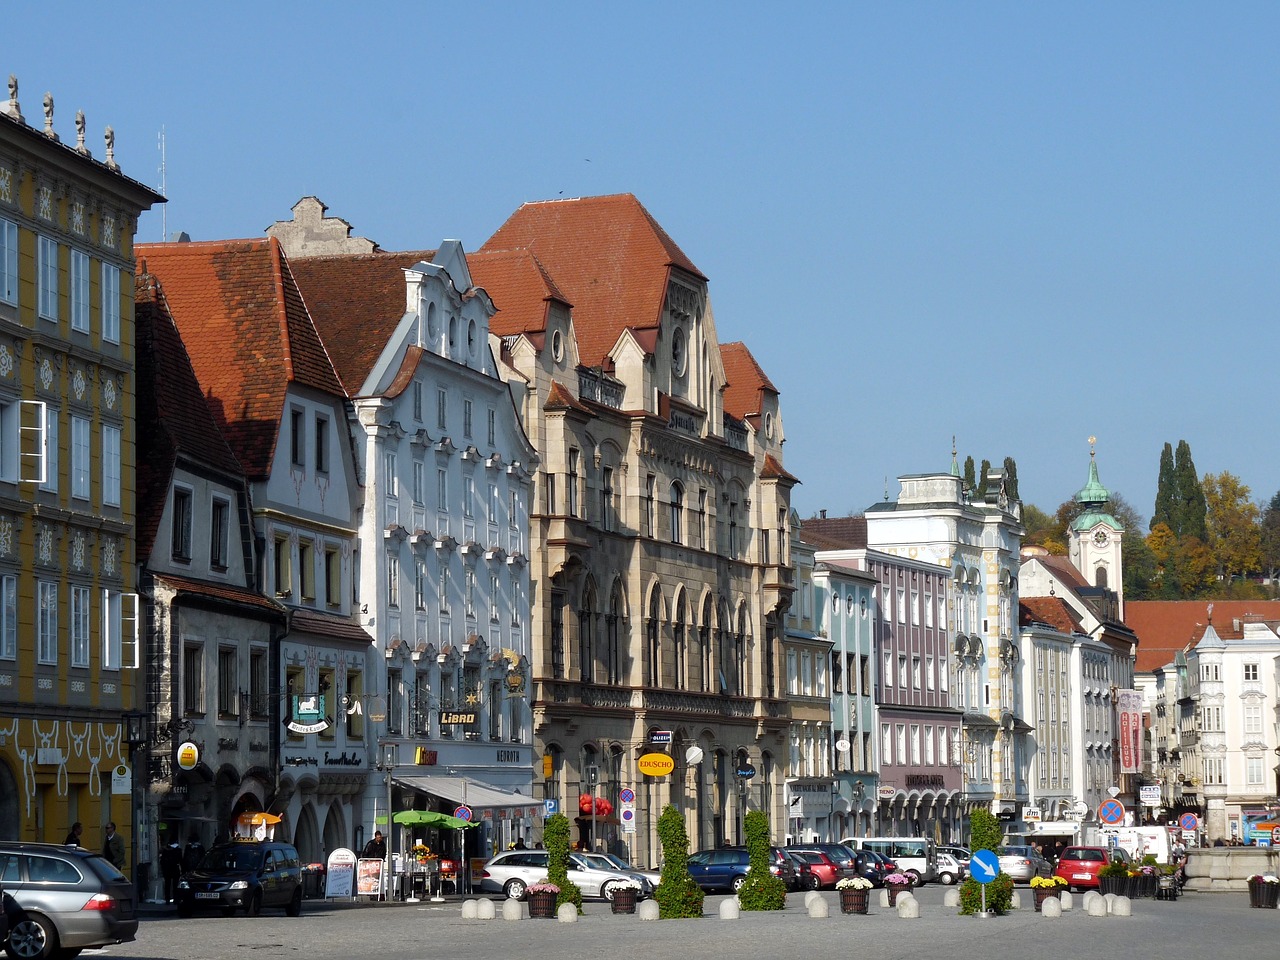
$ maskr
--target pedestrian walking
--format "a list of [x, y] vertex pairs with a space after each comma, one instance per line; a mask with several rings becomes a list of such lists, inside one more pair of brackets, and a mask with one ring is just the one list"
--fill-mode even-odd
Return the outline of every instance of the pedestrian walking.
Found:
[[125, 848], [123, 839], [116, 831], [116, 823], [108, 822], [105, 829], [105, 835], [102, 856], [119, 870], [123, 871], [125, 864]]
[[160, 855], [160, 864], [164, 885], [164, 896], [167, 903], [175, 902], [177, 889], [183, 866], [183, 851], [176, 838], [163, 848]]
[[63, 841], [64, 845], [73, 846], [77, 847], [81, 846], [81, 838], [83, 830], [82, 823], [77, 820], [72, 826], [65, 840]]

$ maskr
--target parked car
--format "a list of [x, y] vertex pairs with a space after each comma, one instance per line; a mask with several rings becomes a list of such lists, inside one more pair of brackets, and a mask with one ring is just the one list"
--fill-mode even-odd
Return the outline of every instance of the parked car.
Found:
[[998, 857], [1001, 871], [1013, 878], [1015, 882], [1028, 883], [1034, 877], [1046, 877], [1053, 874], [1053, 865], [1031, 846], [1019, 845], [1010, 845], [1003, 847]]
[[[481, 892], [504, 893], [508, 898], [520, 900], [525, 898], [530, 885], [547, 877], [549, 865], [549, 853], [544, 850], [518, 850], [501, 853], [489, 860], [482, 869], [478, 878]], [[635, 881], [641, 884], [638, 899], [646, 898], [653, 893], [653, 884], [641, 874], [598, 868], [580, 854], [570, 853], [567, 878], [580, 889], [584, 897], [612, 901], [620, 883]]]
[[638, 881], [647, 882], [650, 888], [655, 888], [661, 881], [660, 871], [643, 870], [633, 866], [623, 859], [612, 854], [581, 851], [572, 855], [585, 861], [588, 865], [598, 869], [615, 871], [629, 874]]
[[1066, 880], [1070, 890], [1097, 889], [1099, 885], [1098, 873], [1101, 868], [1114, 861], [1128, 862], [1128, 858], [1122, 849], [1099, 846], [1068, 846], [1060, 854], [1054, 875]]
[[940, 849], [937, 855], [938, 881], [945, 885], [951, 885], [963, 880], [967, 872], [967, 861], [962, 862], [952, 855]]
[[13, 960], [70, 960], [84, 949], [134, 941], [138, 925], [134, 885], [103, 857], [83, 848], [40, 843], [0, 842], [0, 881], [3, 905], [0, 929], [6, 928], [3, 943], [6, 951]]
[[784, 848], [784, 851], [792, 863], [795, 871], [795, 880], [787, 886], [789, 891], [795, 891], [813, 889], [813, 873], [809, 862], [805, 860], [796, 852]]
[[212, 847], [195, 868], [183, 874], [178, 883], [176, 902], [179, 915], [186, 916], [203, 909], [220, 909], [227, 917], [242, 908], [248, 916], [257, 916], [263, 908], [283, 908], [288, 916], [299, 916], [302, 908], [302, 873], [297, 851], [292, 845], [274, 841], [237, 840]]
[[962, 846], [954, 845], [940, 845], [937, 849], [939, 853], [947, 853], [958, 861], [967, 870], [969, 862], [972, 858], [972, 853], [969, 849]]
[[[744, 881], [750, 864], [746, 847], [723, 847], [699, 851], [689, 857], [688, 866], [692, 878], [705, 890], [727, 889], [736, 892]], [[797, 875], [794, 864], [781, 848], [769, 847], [770, 872], [781, 879], [792, 889], [797, 881]]]
[[850, 870], [854, 867], [858, 852], [846, 844], [814, 841], [809, 843], [798, 842], [790, 844], [786, 849], [795, 849], [818, 850], [824, 853], [833, 861], [840, 866]]
[[[894, 861], [882, 854], [871, 850], [857, 850], [861, 862], [865, 864], [868, 872], [862, 874], [872, 880], [875, 886], [883, 886], [884, 878], [890, 874], [898, 871], [898, 866]], [[875, 874], [874, 878], [870, 875], [871, 871]]]
[[790, 846], [784, 849], [794, 857], [802, 859], [808, 867], [809, 876], [808, 889], [834, 889], [838, 881], [854, 874], [854, 869], [839, 864], [824, 851], [796, 846]]

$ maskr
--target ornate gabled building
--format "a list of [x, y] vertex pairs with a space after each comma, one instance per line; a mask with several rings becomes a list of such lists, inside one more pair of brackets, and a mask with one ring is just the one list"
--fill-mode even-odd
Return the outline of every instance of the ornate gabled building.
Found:
[[[353, 406], [352, 426], [364, 496], [360, 526], [359, 620], [374, 638], [377, 651], [376, 681], [367, 688], [383, 695], [387, 723], [378, 732], [384, 763], [389, 749], [394, 761], [393, 808], [434, 805], [450, 811], [465, 800], [484, 830], [467, 832], [474, 855], [528, 834], [541, 807], [532, 799], [533, 758], [530, 705], [528, 507], [536, 456], [520, 425], [507, 384], [498, 376], [489, 333], [494, 304], [472, 280], [466, 255], [458, 241], [446, 241], [435, 251], [394, 253], [377, 250], [349, 253], [346, 222], [319, 218], [320, 202], [307, 197], [294, 207], [295, 221], [278, 223], [269, 231], [306, 254], [290, 260], [295, 277]], [[367, 832], [388, 798], [384, 779], [375, 776], [369, 786]]]
[[8, 97], [0, 100], [0, 838], [61, 843], [73, 822], [84, 823], [83, 845], [101, 850], [104, 825], [115, 820], [136, 864], [139, 851], [132, 821], [131, 746], [142, 739], [137, 693], [135, 502], [135, 348], [132, 285], [136, 225], [141, 213], [165, 198], [119, 171], [112, 128], [105, 128], [105, 159], [96, 159], [86, 143], [84, 114], [77, 113], [75, 142], [63, 142], [55, 130], [53, 96], [44, 97], [43, 127], [22, 117], [16, 77], [9, 77]]
[[[279, 242], [266, 239], [139, 245], [138, 254], [158, 282], [215, 421], [242, 468], [249, 487], [256, 582], [288, 611], [287, 634], [281, 639], [265, 710], [272, 741], [271, 782], [226, 784], [240, 792], [224, 820], [213, 827], [223, 833], [241, 811], [266, 810], [284, 819], [276, 834], [292, 841], [306, 861], [322, 860], [324, 851], [350, 845], [364, 816], [362, 802], [371, 766], [371, 731], [363, 714], [345, 712], [341, 703], [364, 698], [373, 669], [372, 637], [352, 618], [360, 494], [353, 459], [345, 391], [306, 308]], [[183, 715], [193, 721], [215, 707], [212, 691], [241, 686], [246, 664], [218, 659], [216, 675], [195, 676], [185, 654], [181, 672]], [[221, 637], [183, 634], [184, 648], [221, 647]], [[204, 751], [224, 750], [221, 740]]]
[[[741, 839], [740, 821], [746, 806], [768, 810], [777, 834], [786, 827], [781, 805], [788, 722], [779, 666], [782, 618], [792, 598], [788, 526], [790, 490], [796, 481], [782, 467], [783, 430], [776, 391], [744, 348], [720, 345], [705, 277], [633, 195], [524, 204], [470, 259], [472, 274], [500, 308], [491, 325], [529, 437], [542, 458], [531, 515], [534, 738], [544, 763], [537, 780], [545, 797], [573, 814], [585, 795], [599, 795], [619, 811], [624, 791], [635, 791], [636, 833], [610, 822], [602, 832], [612, 843], [625, 842], [637, 861], [657, 862], [656, 817], [667, 802], [683, 809], [695, 848]], [[670, 752], [674, 772], [658, 777], [641, 774], [636, 761], [649, 752]], [[580, 820], [585, 839], [593, 821]]]

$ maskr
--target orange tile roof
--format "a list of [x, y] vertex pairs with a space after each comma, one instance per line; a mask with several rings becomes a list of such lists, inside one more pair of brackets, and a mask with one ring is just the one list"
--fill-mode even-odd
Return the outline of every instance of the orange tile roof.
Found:
[[292, 382], [334, 395], [343, 395], [342, 387], [299, 293], [279, 243], [274, 238], [207, 242], [139, 244], [136, 249], [140, 272], [150, 272], [160, 280], [171, 315], [180, 332], [203, 391], [222, 432], [251, 480], [263, 479], [268, 475], [279, 431], [286, 388]]
[[1081, 573], [1066, 556], [1048, 554], [1048, 555], [1034, 557], [1053, 572], [1063, 583], [1075, 590], [1091, 586]]
[[468, 257], [473, 283], [486, 291], [499, 312], [489, 321], [492, 333], [503, 337], [523, 333], [540, 333], [546, 330], [548, 308], [551, 302], [556, 301], [572, 306], [568, 298], [557, 286], [537, 257], [527, 250], [500, 252], [477, 252]]
[[135, 288], [136, 355], [138, 391], [137, 412], [138, 556], [149, 557], [168, 497], [168, 492], [178, 455], [223, 472], [233, 484], [243, 475], [240, 465], [218, 428], [198, 382], [189, 357], [165, 303], [163, 293], [153, 276], [142, 276]]
[[772, 454], [766, 454], [761, 469], [760, 475], [761, 479], [780, 479], [797, 483], [801, 483], [794, 475], [790, 474]]
[[289, 262], [307, 309], [331, 355], [334, 366], [348, 395], [356, 396], [406, 311], [406, 287], [404, 271], [419, 262], [433, 262], [434, 250], [293, 258]]
[[249, 589], [231, 584], [224, 584], [197, 580], [166, 573], [156, 575], [156, 579], [169, 585], [180, 592], [244, 606], [253, 607], [265, 613], [278, 615], [279, 619], [284, 620], [287, 608], [273, 599]]
[[572, 303], [580, 361], [587, 366], [600, 366], [625, 329], [656, 329], [662, 317], [671, 269], [679, 269], [702, 281], [706, 278], [632, 194], [525, 203], [483, 245], [480, 252], [527, 250], [532, 252]]
[[1044, 623], [1064, 633], [1068, 634], [1080, 631], [1082, 627], [1081, 621], [1062, 597], [1036, 597], [1020, 599], [1020, 625], [1025, 626], [1033, 622]]
[[1148, 673], [1171, 662], [1177, 653], [1200, 641], [1209, 620], [1207, 606], [1213, 604], [1212, 619], [1215, 631], [1223, 639], [1239, 638], [1243, 633], [1235, 626], [1235, 621], [1255, 616], [1267, 621], [1280, 621], [1280, 601], [1195, 600], [1191, 601], [1125, 601], [1125, 622], [1140, 638], [1135, 669], [1141, 673]]
[[721, 344], [721, 356], [727, 382], [724, 398], [724, 410], [732, 416], [741, 419], [760, 415], [762, 411], [762, 392], [768, 391], [776, 395], [780, 392], [774, 386], [747, 347], [741, 341]]

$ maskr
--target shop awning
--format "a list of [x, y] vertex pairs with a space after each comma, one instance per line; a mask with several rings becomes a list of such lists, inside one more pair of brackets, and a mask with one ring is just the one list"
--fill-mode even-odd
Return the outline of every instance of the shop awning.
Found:
[[509, 791], [465, 777], [435, 776], [406, 776], [393, 778], [395, 784], [457, 804], [464, 804], [475, 810], [491, 809], [540, 808], [542, 804], [529, 796]]

